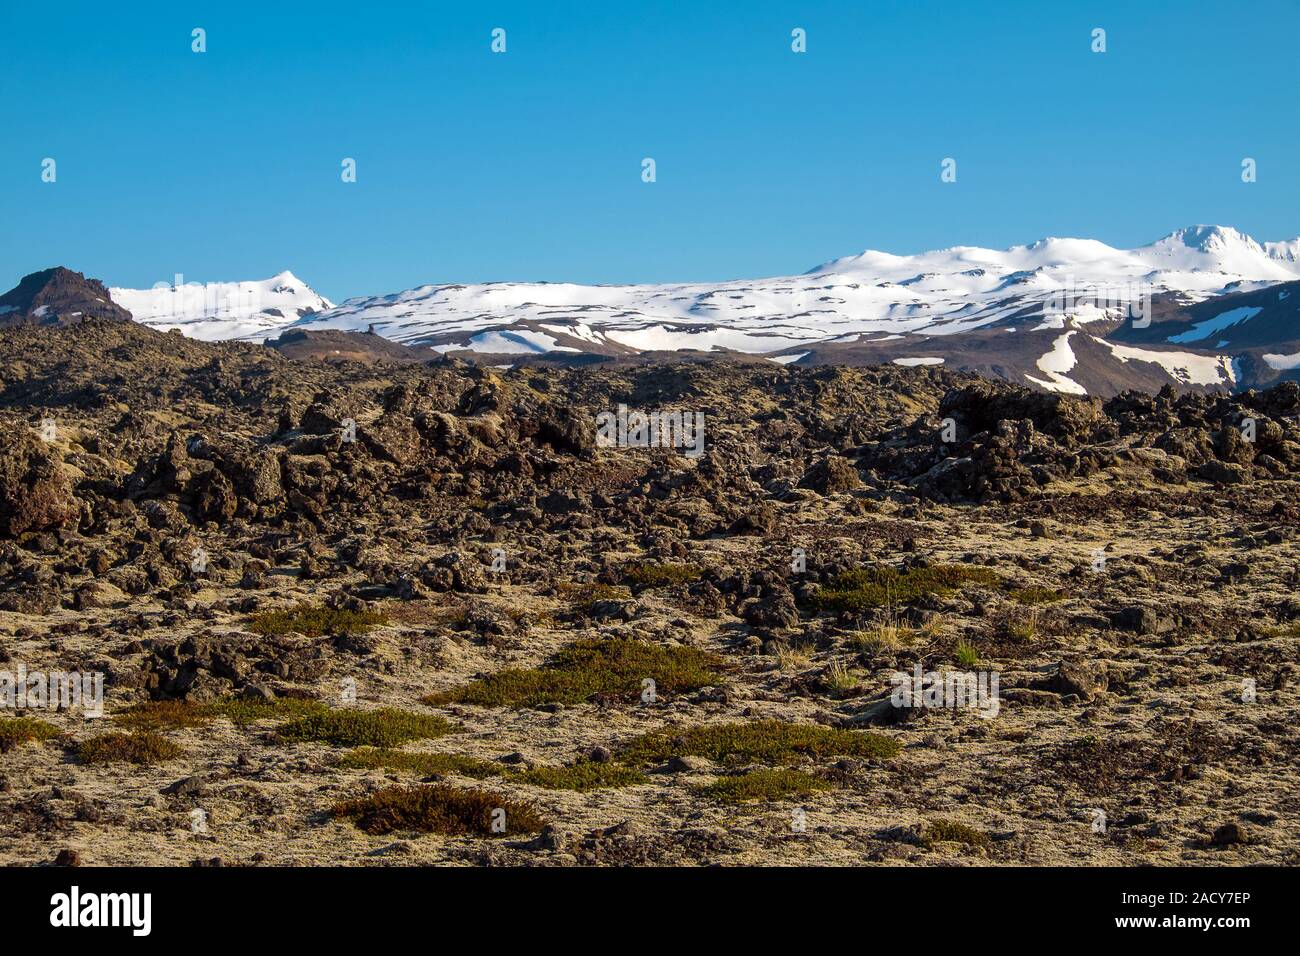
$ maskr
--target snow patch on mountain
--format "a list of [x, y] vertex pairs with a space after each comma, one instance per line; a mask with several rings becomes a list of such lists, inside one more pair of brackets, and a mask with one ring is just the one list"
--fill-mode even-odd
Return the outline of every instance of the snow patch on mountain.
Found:
[[1214, 333], [1249, 320], [1262, 311], [1261, 307], [1242, 307], [1226, 311], [1211, 319], [1197, 323], [1191, 329], [1178, 335], [1169, 337], [1167, 341], [1177, 344], [1187, 344], [1204, 340]]
[[559, 345], [554, 337], [541, 333], [524, 330], [505, 330], [479, 333], [470, 339], [469, 346], [472, 350], [489, 353], [514, 354], [537, 354], [553, 351], [578, 352], [578, 349]]
[[1037, 361], [1036, 366], [1048, 376], [1047, 381], [1025, 373], [1026, 379], [1048, 390], [1069, 394], [1087, 395], [1086, 389], [1065, 375], [1077, 365], [1077, 359], [1070, 345], [1070, 339], [1078, 330], [1070, 330], [1055, 339], [1052, 348]]
[[1094, 337], [1095, 341], [1109, 348], [1114, 356], [1122, 362], [1135, 361], [1155, 363], [1161, 366], [1176, 380], [1189, 385], [1231, 385], [1237, 380], [1237, 368], [1231, 356], [1221, 355], [1204, 355], [1186, 352], [1145, 349], [1116, 344]]
[[1262, 356], [1263, 361], [1271, 368], [1275, 370], [1282, 371], [1292, 370], [1300, 367], [1300, 352], [1289, 354], [1264, 353]]

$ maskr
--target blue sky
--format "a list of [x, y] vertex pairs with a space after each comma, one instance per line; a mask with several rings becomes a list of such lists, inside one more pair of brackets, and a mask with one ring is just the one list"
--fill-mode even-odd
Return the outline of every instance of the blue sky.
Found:
[[[605, 282], [704, 280], [792, 273], [869, 247], [902, 253], [961, 244], [1001, 247], [1050, 235], [1078, 235], [1132, 247], [1193, 222], [1231, 224], [1264, 240], [1300, 235], [1300, 124], [1296, 123], [1294, 54], [1300, 11], [1296, 1], [1119, 3], [737, 2], [317, 3], [19, 3], [0, 3], [0, 287], [40, 268], [62, 263], [116, 285], [147, 287], [183, 272], [188, 282], [261, 278], [288, 268], [332, 298], [394, 291], [427, 282], [530, 280]], [[1241, 183], [1241, 158], [1257, 160], [1258, 182]], [[1092, 28], [1107, 29], [1107, 53], [1090, 52]], [[194, 27], [207, 29], [208, 53], [190, 52]], [[358, 182], [340, 182], [342, 158], [357, 160]], [[957, 159], [957, 183], [939, 181], [943, 158]], [[41, 183], [43, 158], [57, 159], [57, 183]], [[789, 49], [794, 27], [807, 30], [807, 54]], [[506, 29], [507, 53], [489, 51], [494, 27]], [[657, 183], [641, 182], [642, 158], [656, 159]]]

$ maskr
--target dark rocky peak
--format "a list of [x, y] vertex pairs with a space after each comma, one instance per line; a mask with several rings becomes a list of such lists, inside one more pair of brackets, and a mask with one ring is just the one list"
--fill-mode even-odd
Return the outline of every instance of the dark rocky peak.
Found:
[[30, 324], [63, 326], [77, 324], [88, 317], [116, 321], [132, 321], [131, 313], [114, 303], [103, 283], [63, 267], [56, 267], [27, 275], [11, 290], [0, 297], [0, 327]]

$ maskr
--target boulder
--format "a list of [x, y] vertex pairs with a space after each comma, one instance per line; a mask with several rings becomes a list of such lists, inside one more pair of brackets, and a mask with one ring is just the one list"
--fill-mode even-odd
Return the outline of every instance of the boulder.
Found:
[[75, 519], [79, 509], [69, 478], [52, 447], [26, 430], [21, 429], [0, 431], [0, 535], [12, 537], [31, 531], [43, 531], [59, 528]]

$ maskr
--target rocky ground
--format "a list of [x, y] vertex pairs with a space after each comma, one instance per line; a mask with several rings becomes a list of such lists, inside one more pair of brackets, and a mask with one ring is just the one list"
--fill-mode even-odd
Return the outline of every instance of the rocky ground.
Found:
[[[492, 371], [451, 361], [426, 365], [295, 360], [263, 346], [202, 344], [119, 321], [0, 331], [0, 671], [103, 673], [105, 716], [34, 706], [0, 713], [0, 862], [11, 864], [608, 864], [1296, 864], [1300, 859], [1298, 711], [1300, 387], [1232, 396], [1125, 393], [1104, 403], [1038, 393], [928, 368], [798, 369], [750, 363]], [[596, 446], [596, 415], [619, 406], [704, 413], [706, 452]], [[893, 706], [890, 675], [915, 668], [998, 675], [999, 709]], [[510, 823], [493, 833], [490, 812], [503, 807]]]

